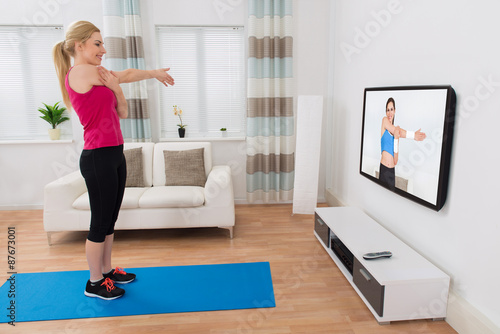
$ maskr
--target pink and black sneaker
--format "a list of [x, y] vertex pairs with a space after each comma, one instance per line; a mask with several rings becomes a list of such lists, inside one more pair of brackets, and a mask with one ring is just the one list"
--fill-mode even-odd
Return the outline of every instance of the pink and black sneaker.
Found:
[[112, 270], [108, 273], [102, 275], [104, 276], [102, 277], [111, 279], [114, 283], [119, 284], [126, 284], [131, 282], [135, 280], [136, 276], [135, 274], [131, 273], [127, 273], [122, 269], [124, 268], [116, 267], [116, 269]]
[[112, 300], [120, 297], [124, 295], [125, 290], [120, 288], [115, 287], [113, 281], [108, 278], [103, 278], [97, 282], [93, 283], [89, 280], [88, 280], [84, 294], [89, 297], [95, 297], [106, 300]]

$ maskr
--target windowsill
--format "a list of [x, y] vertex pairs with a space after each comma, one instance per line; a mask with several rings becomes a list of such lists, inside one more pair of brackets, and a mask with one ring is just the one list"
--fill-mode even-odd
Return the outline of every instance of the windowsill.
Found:
[[5, 140], [0, 140], [0, 145], [21, 144], [64, 144], [73, 143], [74, 141], [73, 139], [69, 138], [64, 138], [62, 139], [57, 140], [43, 139], [27, 139]]
[[182, 138], [176, 137], [158, 138], [160, 142], [176, 142], [185, 141], [190, 142], [209, 141], [245, 141], [247, 137], [241, 136], [236, 136], [232, 137], [230, 136], [224, 137], [220, 136], [222, 137], [186, 137]]

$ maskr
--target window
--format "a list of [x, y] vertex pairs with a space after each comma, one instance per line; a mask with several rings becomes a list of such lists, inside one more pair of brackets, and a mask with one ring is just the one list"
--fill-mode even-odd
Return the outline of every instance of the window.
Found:
[[[0, 26], [0, 99], [2, 106], [0, 110], [0, 140], [37, 139], [48, 139], [47, 130], [51, 125], [38, 117], [42, 114], [37, 109], [45, 103], [51, 105], [62, 100], [52, 58], [52, 48], [55, 43], [64, 39], [62, 27], [6, 26]], [[70, 121], [60, 125], [64, 133], [70, 133], [71, 129]]]
[[177, 125], [180, 119], [172, 113], [174, 104], [183, 110], [182, 119], [183, 123], [188, 125], [186, 129], [188, 136], [195, 137], [207, 137], [220, 135], [220, 128], [226, 128], [231, 135], [245, 135], [245, 117], [246, 113], [244, 35], [243, 27], [156, 27], [156, 33], [160, 67], [171, 67], [170, 74], [175, 78], [175, 86], [160, 90], [160, 101], [161, 137], [177, 137]]

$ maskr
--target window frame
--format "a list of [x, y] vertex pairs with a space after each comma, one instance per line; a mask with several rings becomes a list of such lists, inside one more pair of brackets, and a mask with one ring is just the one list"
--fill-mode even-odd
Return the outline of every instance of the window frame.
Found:
[[[35, 84], [30, 87], [24, 83], [26, 79], [22, 79], [12, 89], [23, 89], [15, 94], [16, 98], [23, 98], [28, 101], [16, 108], [12, 108], [12, 102], [3, 101], [11, 106], [7, 108], [9, 113], [20, 113], [20, 115], [14, 115], [5, 123], [5, 127], [10, 127], [21, 133], [12, 134], [16, 131], [8, 131], [7, 134], [0, 133], [0, 143], [48, 142], [57, 142], [73, 140], [72, 122], [68, 121], [57, 127], [62, 130], [60, 141], [50, 141], [47, 130], [51, 128], [49, 124], [39, 118], [38, 108], [44, 107], [43, 102], [52, 105], [61, 100], [60, 105], [64, 106], [52, 58], [52, 44], [43, 53], [46, 58], [42, 61], [35, 59], [41, 53], [28, 43], [45, 29], [57, 30], [59, 34], [43, 37], [43, 41], [57, 42], [64, 39], [64, 27], [60, 25], [18, 25], [0, 24], [0, 29], [7, 35], [11, 29], [17, 43], [16, 48], [8, 52], [7, 43], [13, 43], [11, 38], [4, 46], [6, 54], [15, 54], [9, 58], [4, 58], [3, 62], [11, 61], [22, 71], [26, 69], [25, 73], [19, 73], [21, 77], [27, 78], [33, 75], [31, 68], [38, 66], [42, 69], [36, 73]], [[0, 87], [8, 87], [12, 81], [8, 81], [15, 77], [11, 74], [6, 73], [5, 82], [0, 83]], [[20, 54], [19, 48], [27, 48], [29, 54], [22, 54], [29, 58], [16, 60], [16, 55]], [[50, 77], [50, 84], [39, 84], [44, 82], [46, 77]], [[28, 120], [30, 122], [21, 127], [19, 124]], [[68, 110], [63, 115], [69, 116]], [[46, 99], [42, 96], [51, 95]], [[47, 62], [47, 52], [49, 61]]]
[[[167, 60], [166, 64], [161, 54], [163, 46], [161, 43], [159, 29], [231, 29], [240, 31], [241, 44], [240, 55], [241, 67], [239, 72], [241, 76], [241, 103], [237, 105], [239, 109], [239, 128], [237, 132], [229, 126], [225, 125], [220, 126], [227, 128], [227, 132], [223, 133], [217, 128], [207, 129], [207, 131], [198, 131], [190, 133], [189, 122], [185, 121], [185, 117], [189, 116], [190, 111], [178, 103], [175, 104], [183, 110], [183, 123], [187, 125], [186, 137], [193, 139], [215, 139], [220, 138], [223, 140], [245, 139], [246, 135], [247, 99], [247, 49], [246, 28], [240, 25], [155, 25], [154, 29], [155, 33], [156, 61], [158, 67], [171, 67], [174, 71], [168, 72], [176, 79], [174, 66], [172, 66]], [[162, 100], [163, 98], [162, 94], [168, 95], [170, 87], [167, 90], [159, 92], [157, 101], [159, 113], [159, 123], [158, 128], [160, 141], [165, 141], [172, 140], [179, 137], [177, 131], [179, 120], [173, 113], [173, 109], [168, 102]], [[165, 132], [165, 126], [167, 126], [171, 129]], [[208, 82], [206, 77], [204, 83]]]

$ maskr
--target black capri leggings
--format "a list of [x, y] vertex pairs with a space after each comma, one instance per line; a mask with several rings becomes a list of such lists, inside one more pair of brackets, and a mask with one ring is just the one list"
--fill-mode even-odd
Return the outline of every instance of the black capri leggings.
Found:
[[114, 228], [118, 215], [122, 201], [125, 187], [127, 171], [125, 158], [123, 152], [123, 145], [99, 148], [91, 150], [83, 150], [80, 159], [80, 170], [85, 180], [89, 195], [91, 214], [90, 230], [87, 239], [93, 242], [104, 242], [106, 236], [114, 233]]
[[395, 190], [395, 167], [391, 168], [387, 167], [382, 164], [380, 164], [379, 175], [379, 180], [386, 184], [391, 190]]

